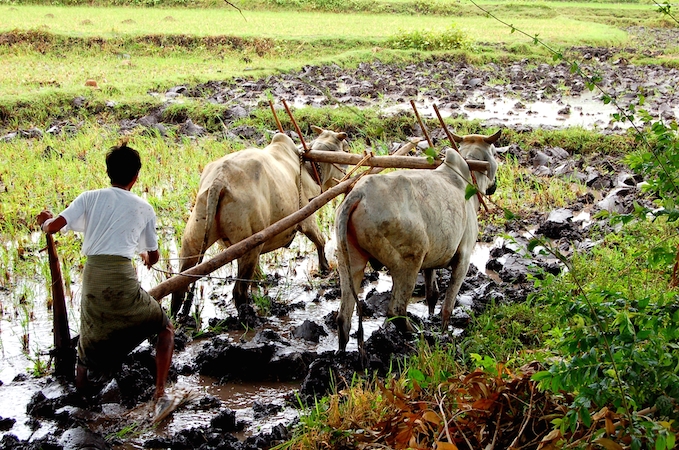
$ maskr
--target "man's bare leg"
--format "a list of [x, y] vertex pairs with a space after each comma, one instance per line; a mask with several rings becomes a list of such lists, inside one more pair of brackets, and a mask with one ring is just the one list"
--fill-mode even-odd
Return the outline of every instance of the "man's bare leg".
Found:
[[174, 328], [170, 321], [163, 331], [159, 333], [156, 348], [156, 355], [155, 359], [156, 363], [156, 388], [154, 396], [156, 400], [162, 397], [165, 392], [165, 388], [171, 363], [174, 346]]
[[88, 386], [88, 370], [86, 366], [79, 361], [78, 361], [77, 365], [76, 374], [76, 390], [80, 392], [84, 394]]

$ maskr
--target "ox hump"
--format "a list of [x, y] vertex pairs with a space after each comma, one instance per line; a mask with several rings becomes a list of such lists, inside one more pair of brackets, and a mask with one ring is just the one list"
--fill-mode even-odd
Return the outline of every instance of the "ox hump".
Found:
[[466, 178], [470, 178], [470, 173], [468, 165], [466, 161], [456, 150], [452, 149], [448, 149], [445, 156], [445, 166], [451, 169]]
[[283, 133], [276, 133], [273, 137], [271, 143], [274, 144], [274, 143], [279, 144], [290, 145], [296, 148], [294, 142], [290, 137]]

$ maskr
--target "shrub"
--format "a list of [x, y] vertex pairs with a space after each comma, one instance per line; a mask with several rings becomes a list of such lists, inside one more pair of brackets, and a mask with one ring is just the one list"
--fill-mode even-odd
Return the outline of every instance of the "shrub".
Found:
[[442, 32], [430, 31], [421, 31], [407, 32], [401, 31], [387, 40], [387, 46], [396, 49], [412, 50], [429, 51], [462, 49], [468, 47], [469, 43], [467, 36], [462, 30], [458, 29], [456, 25], [452, 24], [449, 28]]

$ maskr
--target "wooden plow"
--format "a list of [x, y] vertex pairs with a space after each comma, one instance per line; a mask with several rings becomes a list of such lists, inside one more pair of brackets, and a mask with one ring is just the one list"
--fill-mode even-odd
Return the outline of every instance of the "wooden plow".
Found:
[[[285, 102], [282, 103], [290, 117], [302, 144], [303, 151], [302, 158], [307, 161], [322, 162], [360, 166], [367, 166], [372, 168], [358, 175], [350, 177], [351, 173], [336, 185], [313, 199], [305, 206], [296, 212], [243, 240], [230, 246], [209, 260], [174, 276], [162, 282], [147, 292], [158, 301], [176, 291], [182, 290], [191, 284], [236, 259], [280, 233], [307, 218], [337, 196], [349, 191], [362, 176], [378, 173], [387, 168], [436, 169], [442, 161], [431, 161], [425, 157], [405, 156], [412, 150], [416, 148], [420, 138], [409, 141], [391, 155], [385, 156], [360, 155], [335, 152], [309, 150], [302, 136], [300, 129]], [[467, 162], [471, 170], [482, 172], [488, 170], [489, 163], [482, 161], [468, 161]], [[277, 116], [272, 101], [270, 106], [280, 132], [284, 131]], [[432, 145], [425, 128], [422, 123], [423, 130], [430, 146]], [[451, 137], [451, 145], [456, 149], [455, 144]]]
[[71, 343], [66, 304], [65, 302], [64, 287], [61, 268], [56, 250], [56, 246], [52, 234], [46, 234], [46, 241], [51, 277], [52, 304], [53, 320], [54, 348], [53, 353], [55, 364], [55, 375], [58, 377], [63, 377], [68, 380], [73, 380], [75, 376], [76, 350]]

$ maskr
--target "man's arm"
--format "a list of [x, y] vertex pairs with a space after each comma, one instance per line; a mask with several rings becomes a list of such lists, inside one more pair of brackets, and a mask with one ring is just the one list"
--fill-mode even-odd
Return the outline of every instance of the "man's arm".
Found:
[[44, 210], [37, 217], [37, 222], [41, 227], [42, 231], [49, 234], [55, 233], [62, 229], [67, 223], [65, 218], [59, 214], [55, 219], [50, 211]]
[[152, 250], [154, 251], [142, 252], [140, 255], [144, 263], [147, 268], [151, 268], [154, 264], [158, 262], [160, 255], [158, 250]]

